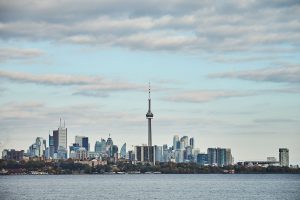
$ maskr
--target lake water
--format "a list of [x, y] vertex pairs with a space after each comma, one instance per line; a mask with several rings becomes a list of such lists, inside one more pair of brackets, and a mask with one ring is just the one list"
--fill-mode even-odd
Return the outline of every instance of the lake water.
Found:
[[239, 174], [216, 174], [180, 175], [148, 174], [132, 175], [126, 174], [124, 175], [36, 175], [0, 176], [0, 199], [19, 200], [25, 199], [36, 200], [50, 200], [71, 199], [75, 200], [88, 199], [164, 199], [173, 200], [196, 199], [234, 199], [247, 200], [260, 199], [269, 200], [274, 199], [283, 200], [287, 199], [300, 200], [300, 175], [284, 174], [251, 174], [247, 175]]

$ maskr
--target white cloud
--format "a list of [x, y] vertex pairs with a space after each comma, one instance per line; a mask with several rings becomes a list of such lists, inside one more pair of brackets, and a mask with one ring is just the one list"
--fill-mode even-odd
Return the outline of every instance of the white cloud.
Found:
[[19, 83], [30, 83], [49, 86], [73, 86], [74, 91], [72, 95], [78, 95], [100, 97], [107, 97], [110, 92], [121, 91], [141, 91], [145, 89], [144, 85], [137, 84], [122, 80], [118, 80], [110, 79], [100, 76], [75, 75], [55, 74], [36, 74], [20, 72], [16, 72], [6, 71], [0, 70], [0, 79], [4, 79]]
[[207, 102], [219, 99], [235, 97], [241, 97], [253, 95], [256, 93], [250, 92], [245, 93], [234, 91], [229, 91], [209, 90], [195, 90], [193, 91], [186, 91], [180, 92], [176, 94], [165, 97], [164, 100], [178, 102], [196, 103]]
[[44, 55], [44, 52], [38, 49], [30, 49], [12, 48], [0, 48], [0, 62], [1, 62], [13, 59], [33, 59], [41, 56]]

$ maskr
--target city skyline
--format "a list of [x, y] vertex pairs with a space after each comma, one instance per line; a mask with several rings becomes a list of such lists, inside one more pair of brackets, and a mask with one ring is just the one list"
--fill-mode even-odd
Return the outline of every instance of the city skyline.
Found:
[[262, 160], [268, 157], [278, 157], [278, 148], [289, 148], [289, 159], [291, 164], [300, 164], [300, 147], [297, 143], [300, 139], [300, 64], [299, 33], [300, 29], [299, 14], [300, 4], [295, 1], [226, 1], [216, 5], [209, 1], [194, 2], [178, 1], [157, 2], [149, 1], [139, 2], [132, 0], [127, 2], [119, 1], [110, 2], [94, 1], [83, 4], [73, 4], [69, 1], [54, 2], [48, 1], [26, 1], [19, 2], [13, 0], [8, 2], [0, 1], [0, 150], [13, 148], [18, 149], [26, 149], [38, 137], [48, 138], [49, 131], [58, 128], [58, 118], [65, 118], [68, 129], [67, 140], [72, 141], [76, 135], [88, 136], [90, 141], [95, 141], [110, 134], [119, 147], [126, 142], [128, 150], [132, 145], [147, 144], [147, 121], [144, 116], [147, 106], [148, 87], [147, 82], [151, 81], [152, 112], [156, 114], [152, 124], [152, 143], [157, 145], [172, 144], [173, 135], [188, 135], [194, 137], [195, 145], [203, 151], [210, 147], [230, 147], [236, 160]]
[[[53, 130], [53, 135], [49, 135], [49, 146], [47, 146], [47, 140], [40, 136], [36, 137], [36, 143], [29, 146], [26, 154], [27, 157], [37, 157], [45, 159], [66, 159], [68, 158], [84, 160], [89, 159], [94, 159], [88, 155], [96, 156], [99, 160], [103, 160], [102, 150], [98, 149], [100, 154], [95, 150], [100, 147], [96, 147], [97, 143], [104, 141], [105, 145], [111, 145], [112, 150], [108, 150], [108, 157], [115, 157], [115, 161], [120, 158], [124, 160], [124, 152], [126, 157], [129, 156], [130, 161], [132, 156], [130, 152], [134, 152], [133, 162], [145, 162], [155, 163], [157, 154], [160, 159], [156, 161], [164, 162], [169, 162], [169, 161], [178, 163], [189, 162], [194, 162], [203, 165], [210, 165], [225, 166], [242, 162], [248, 163], [255, 162], [267, 163], [268, 162], [281, 164], [279, 166], [289, 166], [289, 150], [286, 148], [279, 148], [279, 154], [278, 159], [275, 157], [268, 157], [263, 160], [255, 160], [251, 161], [241, 160], [234, 162], [234, 158], [231, 153], [231, 148], [211, 147], [207, 148], [207, 152], [200, 151], [200, 148], [195, 148], [195, 144], [194, 137], [190, 137], [185, 135], [179, 139], [179, 135], [174, 135], [172, 145], [169, 147], [167, 142], [160, 146], [152, 143], [151, 120], [153, 117], [151, 110], [150, 82], [149, 84], [148, 93], [149, 93], [148, 102], [148, 111], [146, 115], [146, 118], [148, 122], [148, 144], [136, 145], [131, 146], [135, 149], [130, 149], [126, 153], [126, 141], [122, 146], [121, 150], [118, 152], [118, 145], [114, 145], [110, 133], [106, 142], [101, 136], [101, 139], [95, 141], [95, 147], [93, 152], [90, 148], [89, 137], [87, 136], [83, 136], [75, 135], [73, 142], [69, 142], [70, 146], [68, 146], [67, 137], [67, 128], [64, 121], [62, 126], [62, 120], [60, 117], [58, 130]], [[10, 148], [8, 149], [4, 149], [4, 157], [6, 157], [10, 149], [14, 152], [15, 148]], [[148, 156], [144, 160], [143, 152], [145, 147], [148, 152]], [[18, 156], [20, 152], [26, 152], [24, 149], [12, 155]], [[150, 147], [154, 154], [149, 155]], [[136, 156], [137, 152], [139, 152], [139, 156]], [[165, 155], [167, 160], [165, 161]]]

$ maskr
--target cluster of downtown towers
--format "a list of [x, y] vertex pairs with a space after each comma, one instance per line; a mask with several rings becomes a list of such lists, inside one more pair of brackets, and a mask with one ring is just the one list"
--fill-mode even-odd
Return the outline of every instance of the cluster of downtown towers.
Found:
[[91, 151], [88, 137], [84, 136], [75, 136], [75, 142], [69, 148], [69, 154], [68, 156], [67, 137], [67, 129], [64, 122], [62, 126], [61, 119], [58, 129], [53, 131], [53, 135], [49, 135], [49, 144], [47, 148], [46, 140], [41, 137], [37, 137], [35, 143], [29, 146], [27, 153], [24, 156], [48, 159], [65, 159], [70, 158], [80, 160], [90, 160], [92, 159], [107, 160], [115, 162], [118, 160], [126, 160], [131, 161], [134, 163], [150, 163], [155, 164], [155, 162], [174, 162], [178, 163], [187, 162], [196, 162], [202, 165], [211, 165], [224, 166], [233, 164], [233, 159], [230, 148], [208, 148], [207, 153], [200, 153], [199, 149], [194, 148], [194, 138], [189, 138], [186, 135], [180, 138], [177, 134], [173, 138], [173, 144], [170, 148], [166, 144], [162, 146], [152, 145], [152, 132], [151, 121], [154, 116], [151, 110], [151, 105], [150, 88], [149, 86], [148, 110], [146, 117], [148, 121], [148, 145], [135, 146], [134, 150], [126, 151], [126, 143], [124, 143], [119, 151], [118, 146], [113, 144], [113, 139], [109, 136], [107, 140], [101, 139], [100, 141], [96, 141], [94, 151]]

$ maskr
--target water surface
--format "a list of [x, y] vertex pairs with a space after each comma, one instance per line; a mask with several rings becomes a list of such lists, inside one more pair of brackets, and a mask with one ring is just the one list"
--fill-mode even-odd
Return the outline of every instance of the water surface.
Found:
[[300, 200], [300, 175], [286, 174], [203, 174], [192, 175], [188, 174], [180, 175], [150, 174], [130, 175], [126, 174], [124, 175], [36, 175], [0, 176], [0, 199], [19, 200], [38, 200], [83, 199], [168, 199], [172, 200], [181, 199], [239, 199], [243, 200], [262, 199], [268, 200], [274, 199], [283, 200], [287, 199]]

